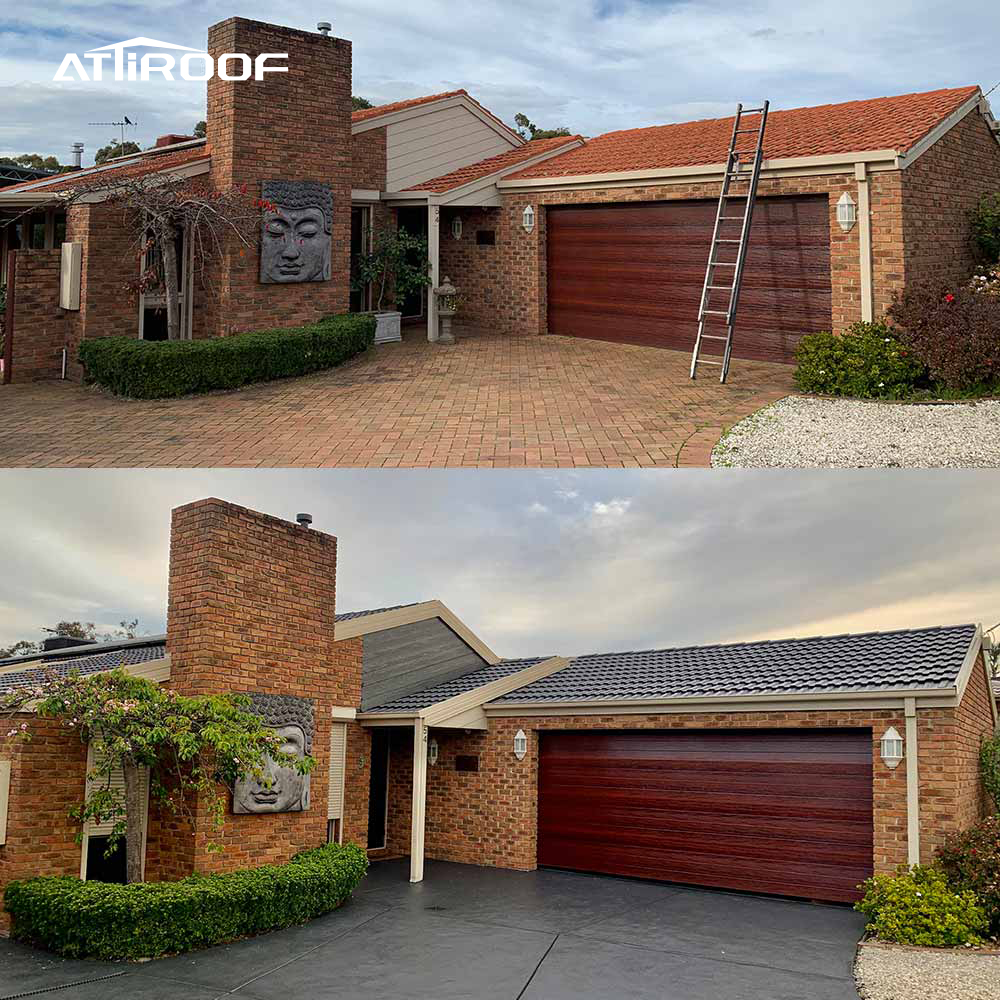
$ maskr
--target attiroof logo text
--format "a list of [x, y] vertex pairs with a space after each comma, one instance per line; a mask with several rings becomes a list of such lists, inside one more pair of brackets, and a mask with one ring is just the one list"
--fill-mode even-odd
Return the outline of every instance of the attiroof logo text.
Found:
[[[143, 37], [91, 49], [81, 55], [67, 53], [54, 76], [54, 81], [147, 81], [154, 75], [167, 80], [206, 81], [215, 76], [227, 81], [262, 80], [265, 74], [288, 72], [288, 65], [272, 65], [268, 63], [289, 59], [287, 53], [263, 53], [253, 57], [243, 53], [224, 53], [216, 60], [206, 51]], [[163, 50], [184, 51], [180, 57]], [[127, 49], [146, 49], [143, 55]], [[89, 73], [82, 60], [90, 61]], [[106, 72], [113, 69], [113, 76]]]

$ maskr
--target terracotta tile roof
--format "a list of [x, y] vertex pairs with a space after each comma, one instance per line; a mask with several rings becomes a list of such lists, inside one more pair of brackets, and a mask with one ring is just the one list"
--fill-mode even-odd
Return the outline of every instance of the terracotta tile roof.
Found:
[[7, 194], [38, 190], [40, 195], [69, 189], [106, 177], [111, 180], [127, 176], [140, 176], [204, 160], [210, 159], [210, 152], [206, 144], [170, 152], [158, 153], [147, 151], [117, 163], [75, 171], [52, 178], [24, 182], [0, 188], [0, 204]]
[[[966, 100], [980, 92], [977, 86], [773, 112], [769, 113], [764, 148], [765, 157], [771, 159], [887, 149], [906, 152]], [[715, 164], [725, 161], [733, 125], [733, 117], [611, 132], [594, 138], [581, 147], [513, 174], [510, 178], [541, 178]], [[750, 125], [758, 119], [754, 116], [746, 121]]]
[[371, 108], [352, 111], [352, 122], [359, 122], [424, 104], [460, 95], [469, 96], [467, 91], [463, 89], [456, 90], [399, 101]]
[[490, 175], [536, 156], [556, 150], [565, 145], [579, 143], [583, 137], [577, 135], [531, 141], [508, 151], [460, 168], [447, 174], [430, 179], [413, 186], [406, 190], [423, 190], [439, 193], [445, 192]]

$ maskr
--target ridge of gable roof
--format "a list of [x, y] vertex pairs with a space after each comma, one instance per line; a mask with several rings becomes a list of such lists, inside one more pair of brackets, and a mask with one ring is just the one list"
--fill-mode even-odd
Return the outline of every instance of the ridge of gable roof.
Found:
[[[764, 160], [771, 160], [890, 149], [901, 154], [911, 149], [966, 102], [982, 92], [977, 85], [769, 112], [764, 142]], [[541, 179], [632, 171], [707, 166], [725, 162], [734, 120], [731, 116], [614, 131], [589, 139], [580, 147], [509, 175], [508, 180]]]

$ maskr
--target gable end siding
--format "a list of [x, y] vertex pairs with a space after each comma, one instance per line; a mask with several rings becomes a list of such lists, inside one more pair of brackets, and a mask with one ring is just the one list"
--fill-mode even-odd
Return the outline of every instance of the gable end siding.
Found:
[[434, 618], [365, 635], [363, 641], [363, 677], [361, 703], [362, 710], [366, 710], [482, 668], [487, 663], [439, 619]]

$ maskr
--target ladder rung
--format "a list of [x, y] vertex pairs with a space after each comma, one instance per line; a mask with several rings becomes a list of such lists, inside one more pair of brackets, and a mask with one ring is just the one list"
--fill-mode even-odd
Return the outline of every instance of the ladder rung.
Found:
[[760, 131], [757, 127], [752, 129], [737, 129], [735, 134], [746, 134], [753, 133], [757, 134]]
[[743, 221], [745, 218], [745, 216], [730, 217], [720, 216], [720, 221]]
[[738, 263], [734, 262], [730, 262], [712, 261], [709, 266], [721, 266], [736, 267]]
[[738, 239], [725, 238], [718, 238], [714, 241], [717, 243], [733, 243], [738, 244], [742, 241]]
[[761, 113], [765, 110], [762, 106], [758, 108], [745, 108], [741, 109], [741, 115], [746, 114]]
[[728, 311], [708, 310], [703, 310], [702, 315], [710, 315], [727, 316], [729, 315]]
[[703, 334], [702, 335], [702, 339], [711, 339], [723, 341], [728, 341], [729, 337], [728, 336], [714, 335]]
[[722, 290], [731, 291], [733, 286], [724, 286], [708, 285], [707, 288], [713, 290]]
[[695, 363], [698, 364], [705, 364], [718, 366], [722, 366], [723, 362], [712, 361], [699, 358]]

